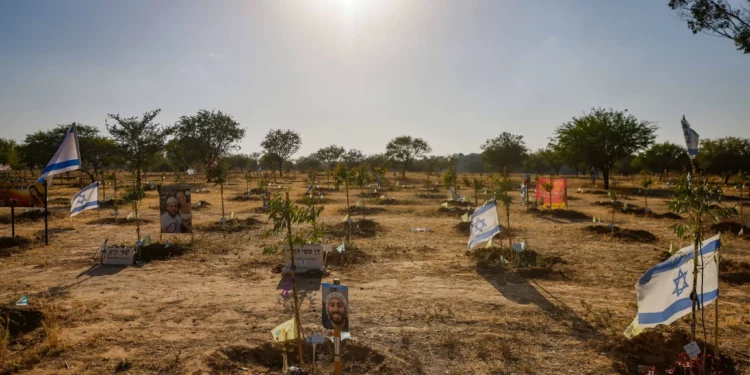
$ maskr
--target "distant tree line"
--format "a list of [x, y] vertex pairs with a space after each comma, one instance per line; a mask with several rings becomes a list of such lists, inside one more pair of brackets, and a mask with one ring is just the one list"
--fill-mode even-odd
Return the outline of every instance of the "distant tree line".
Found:
[[[138, 187], [146, 172], [182, 172], [192, 169], [205, 172], [207, 181], [220, 183], [231, 170], [260, 175], [259, 170], [281, 175], [290, 171], [307, 172], [314, 170], [324, 172], [330, 181], [334, 169], [340, 164], [350, 169], [362, 167], [380, 171], [389, 170], [402, 176], [407, 172], [426, 172], [430, 175], [440, 174], [449, 169], [454, 173], [511, 173], [558, 174], [563, 173], [588, 174], [594, 171], [604, 176], [604, 187], [608, 188], [611, 175], [615, 173], [630, 175], [647, 173], [658, 175], [660, 180], [670, 173], [680, 173], [690, 168], [690, 161], [683, 146], [667, 142], [655, 143], [657, 126], [648, 121], [639, 120], [627, 111], [596, 108], [560, 125], [546, 148], [530, 151], [526, 145], [523, 136], [503, 132], [479, 145], [479, 153], [443, 155], [430, 155], [432, 149], [425, 139], [402, 135], [391, 140], [381, 154], [366, 155], [359, 150], [332, 144], [308, 155], [295, 157], [302, 144], [301, 136], [294, 130], [271, 129], [259, 143], [263, 151], [246, 154], [236, 153], [239, 143], [245, 136], [245, 129], [229, 115], [219, 111], [199, 110], [195, 115], [183, 116], [173, 125], [162, 125], [154, 122], [161, 110], [148, 111], [140, 117], [124, 117], [111, 113], [105, 126], [109, 134], [101, 134], [96, 126], [77, 124], [82, 160], [82, 170], [92, 182], [103, 178], [107, 169], [124, 169], [130, 171]], [[43, 169], [60, 144], [71, 123], [28, 134], [22, 142], [0, 138], [0, 164], [30, 171], [32, 175]], [[728, 180], [733, 175], [750, 169], [750, 139], [726, 137], [718, 139], [702, 139], [696, 163], [700, 169]]]

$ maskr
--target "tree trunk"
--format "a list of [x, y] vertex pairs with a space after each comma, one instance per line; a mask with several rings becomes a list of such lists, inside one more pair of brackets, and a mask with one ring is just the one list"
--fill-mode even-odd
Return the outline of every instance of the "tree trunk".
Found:
[[[286, 217], [287, 227], [287, 236], [289, 247], [290, 255], [291, 275], [294, 299], [295, 319], [295, 332], [298, 343], [298, 357], [301, 364], [303, 363], [301, 327], [301, 322], [299, 314], [299, 306], [297, 292], [296, 281], [293, 243], [292, 236], [291, 217], [291, 213], [287, 211], [286, 215], [290, 215]], [[287, 191], [286, 196], [287, 204], [289, 204], [289, 194]]]
[[602, 170], [604, 185], [604, 189], [607, 190], [609, 189], [609, 184], [610, 172], [609, 167], [603, 167]]
[[731, 176], [731, 174], [727, 174], [725, 177], [724, 181], [724, 185], [727, 185], [728, 183], [728, 181]]
[[225, 216], [224, 204], [223, 187], [223, 183], [220, 183], [220, 188], [221, 202], [222, 214], [222, 218], [226, 217]]
[[348, 221], [346, 222], [347, 226], [346, 244], [347, 243], [348, 244], [350, 240], [351, 226], [350, 206], [349, 195], [349, 190], [348, 179], [345, 180], [346, 198], [346, 204]]

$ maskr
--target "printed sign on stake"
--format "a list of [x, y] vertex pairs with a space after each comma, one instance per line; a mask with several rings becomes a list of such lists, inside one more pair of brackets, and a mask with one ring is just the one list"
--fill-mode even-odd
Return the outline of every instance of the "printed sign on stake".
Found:
[[349, 332], [349, 304], [348, 287], [343, 285], [324, 283], [322, 285], [323, 294], [322, 297], [322, 324], [324, 328], [338, 330], [342, 332]]
[[[296, 272], [301, 273], [307, 272], [312, 270], [323, 271], [325, 270], [324, 263], [324, 253], [330, 252], [332, 248], [330, 245], [314, 244], [307, 244], [309, 245], [295, 246], [294, 249]], [[288, 244], [284, 249], [285, 257], [285, 266], [282, 271], [282, 273], [291, 273], [291, 261]]]
[[692, 342], [688, 344], [684, 347], [686, 351], [686, 352], [691, 359], [696, 359], [701, 352], [701, 351], [698, 345], [695, 341], [692, 341]]

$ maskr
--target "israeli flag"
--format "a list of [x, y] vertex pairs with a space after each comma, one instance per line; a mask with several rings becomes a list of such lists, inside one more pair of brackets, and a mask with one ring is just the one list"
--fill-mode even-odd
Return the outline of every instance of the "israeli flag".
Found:
[[[636, 284], [638, 305], [638, 312], [635, 324], [640, 328], [650, 328], [662, 324], [669, 324], [692, 311], [692, 302], [690, 298], [693, 288], [694, 246], [689, 246], [679, 250], [667, 260], [657, 265], [645, 273]], [[701, 308], [716, 300], [718, 296], [718, 261], [720, 245], [720, 234], [704, 241], [699, 253], [701, 259], [698, 267], [697, 292], [697, 308]]]
[[71, 201], [70, 217], [74, 216], [83, 211], [98, 208], [99, 206], [98, 193], [99, 187], [99, 183], [98, 181], [89, 185], [76, 194]]
[[500, 232], [500, 226], [497, 214], [496, 201], [493, 200], [478, 208], [470, 217], [470, 237], [468, 243], [468, 248], [471, 249], [477, 245], [489, 240]]
[[80, 169], [80, 153], [75, 124], [73, 124], [67, 133], [62, 143], [50, 161], [44, 169], [36, 182], [40, 183], [55, 175], [69, 171]]
[[306, 194], [310, 194], [313, 187], [312, 181], [307, 189]]
[[699, 141], [699, 137], [698, 133], [691, 128], [684, 115], [681, 122], [683, 132], [688, 152], [690, 159], [695, 158], [698, 153]]
[[376, 189], [380, 189], [381, 187], [381, 178], [379, 175], [377, 179]]
[[191, 168], [192, 169], [187, 169], [186, 173], [189, 175], [193, 175], [195, 174], [195, 170]]

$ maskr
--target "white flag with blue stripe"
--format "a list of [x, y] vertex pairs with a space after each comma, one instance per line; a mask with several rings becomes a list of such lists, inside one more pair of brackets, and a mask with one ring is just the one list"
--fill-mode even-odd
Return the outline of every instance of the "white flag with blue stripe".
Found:
[[99, 187], [99, 183], [98, 181], [89, 185], [76, 194], [71, 201], [70, 217], [74, 216], [83, 211], [98, 208], [99, 206], [98, 193]]
[[468, 248], [471, 249], [476, 246], [491, 239], [493, 237], [500, 232], [500, 226], [497, 213], [496, 202], [493, 200], [478, 208], [470, 217], [470, 237], [468, 243]]
[[37, 183], [41, 183], [46, 180], [55, 175], [66, 172], [80, 169], [80, 154], [75, 123], [70, 128], [60, 146], [37, 180]]
[[[689, 246], [681, 249], [668, 259], [652, 268], [643, 275], [636, 284], [638, 303], [637, 325], [641, 328], [650, 328], [662, 324], [669, 324], [692, 311], [692, 303], [690, 296], [693, 290], [693, 278], [694, 246]], [[720, 242], [720, 234], [704, 241], [699, 253], [700, 258], [698, 267], [697, 292], [697, 308], [701, 308], [716, 300], [718, 296], [718, 274], [717, 260], [719, 256]]]
[[688, 154], [691, 159], [696, 157], [698, 153], [699, 141], [699, 137], [698, 133], [691, 128], [684, 115], [681, 122], [683, 132], [688, 152]]

